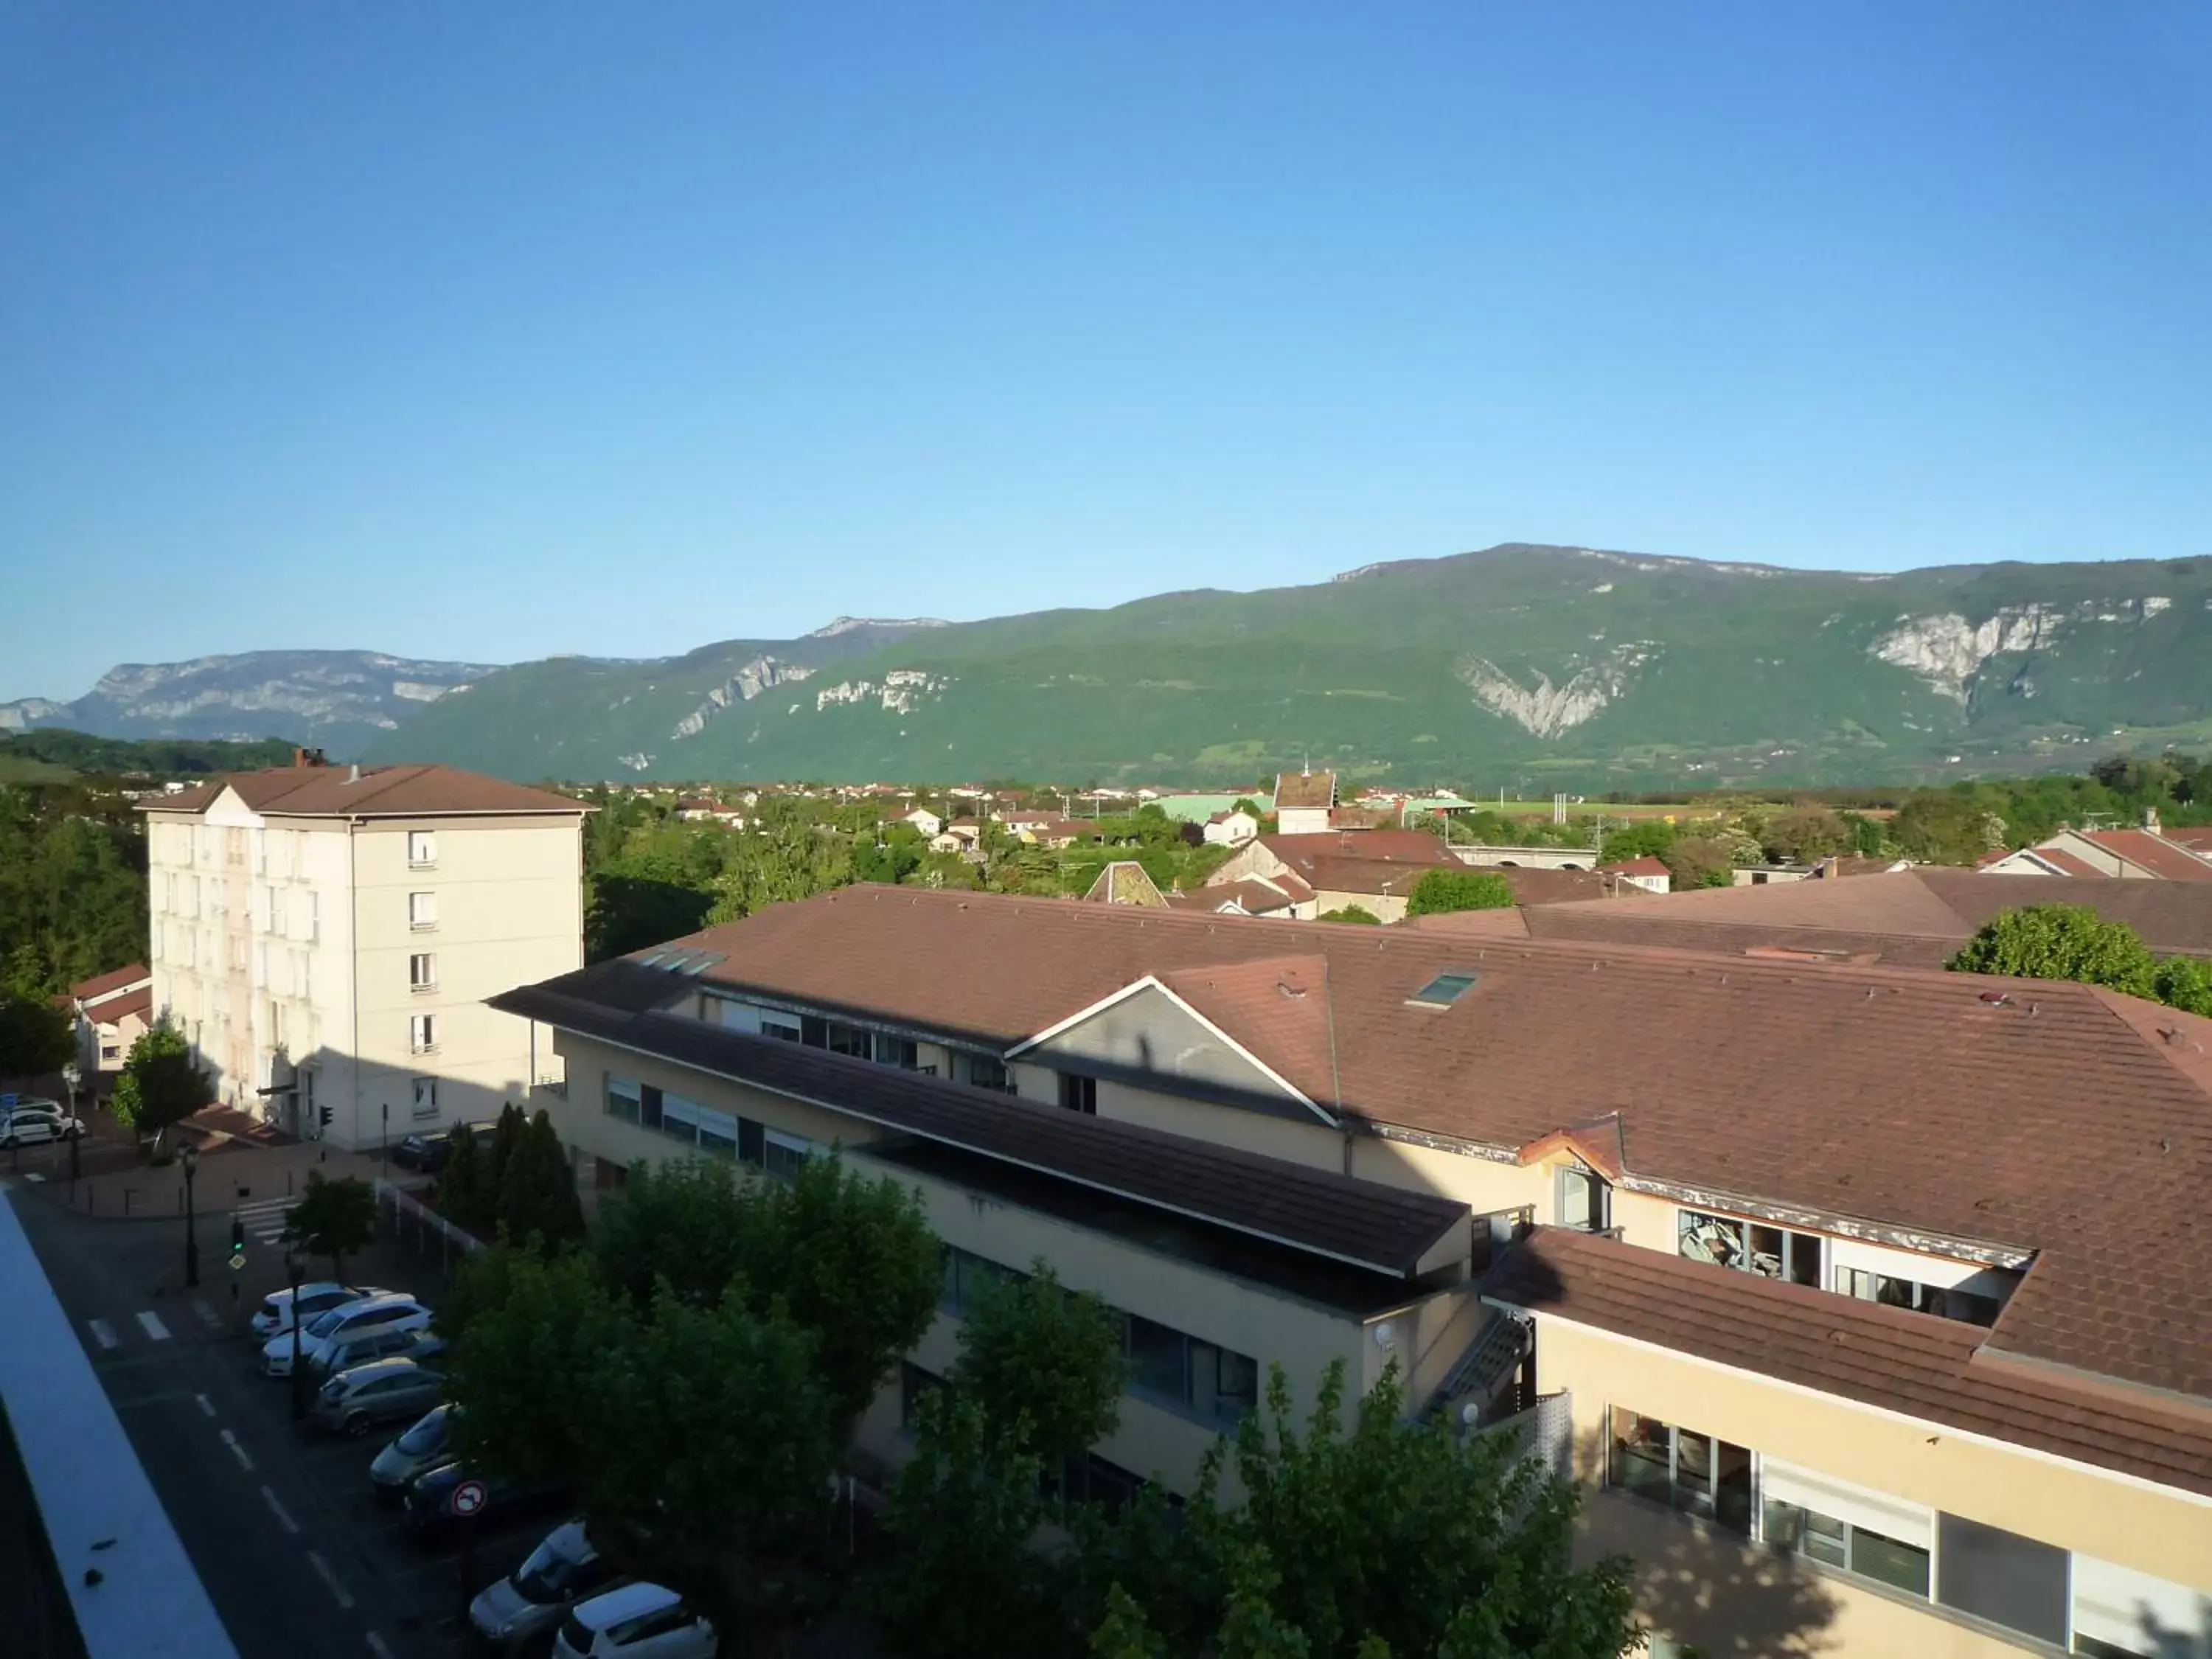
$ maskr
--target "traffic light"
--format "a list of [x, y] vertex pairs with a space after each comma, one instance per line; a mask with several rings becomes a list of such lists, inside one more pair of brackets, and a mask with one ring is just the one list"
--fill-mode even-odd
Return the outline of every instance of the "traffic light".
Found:
[[334, 1110], [331, 1106], [326, 1104], [319, 1107], [319, 1126], [325, 1129], [332, 1123]]
[[231, 1246], [233, 1254], [243, 1254], [246, 1245], [246, 1237], [244, 1223], [240, 1218], [234, 1217], [231, 1224]]

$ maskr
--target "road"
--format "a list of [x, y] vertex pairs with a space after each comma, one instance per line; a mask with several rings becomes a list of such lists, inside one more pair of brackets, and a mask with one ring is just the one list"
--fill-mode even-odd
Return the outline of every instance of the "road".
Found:
[[[228, 1212], [200, 1218], [203, 1284], [197, 1291], [182, 1287], [182, 1223], [87, 1218], [19, 1186], [7, 1194], [130, 1439], [243, 1659], [295, 1659], [302, 1653], [390, 1659], [442, 1659], [467, 1651], [458, 1619], [461, 1591], [458, 1559], [417, 1548], [396, 1511], [379, 1506], [370, 1494], [367, 1467], [390, 1432], [355, 1442], [324, 1437], [289, 1419], [288, 1385], [258, 1373], [258, 1346], [245, 1322], [261, 1297], [283, 1283], [282, 1250], [252, 1241], [243, 1273], [228, 1269]], [[404, 1247], [382, 1240], [348, 1271], [355, 1279], [428, 1293], [434, 1287], [435, 1261], [425, 1270]], [[524, 1518], [489, 1533], [476, 1550], [476, 1583], [511, 1569], [560, 1515]]]

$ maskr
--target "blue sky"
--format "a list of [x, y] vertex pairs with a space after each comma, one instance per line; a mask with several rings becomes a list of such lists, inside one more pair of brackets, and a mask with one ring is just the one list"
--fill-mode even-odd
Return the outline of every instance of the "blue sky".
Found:
[[641, 655], [805, 630], [842, 612], [969, 617], [1200, 586], [1261, 587], [1516, 538], [1832, 567], [2212, 553], [2212, 9], [2179, 4], [1395, 3], [601, 4], [388, 0], [16, 0], [0, 28], [0, 696], [79, 695], [110, 664], [262, 647], [345, 645], [496, 662], [568, 650]]

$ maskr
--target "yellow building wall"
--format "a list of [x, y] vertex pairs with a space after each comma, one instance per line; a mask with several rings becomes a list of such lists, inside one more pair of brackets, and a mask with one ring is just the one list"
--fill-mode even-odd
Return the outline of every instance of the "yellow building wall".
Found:
[[[1572, 1391], [1577, 1474], [1601, 1486], [1608, 1438], [1607, 1409], [1616, 1405], [1913, 1502], [2212, 1592], [2212, 1504], [1997, 1444], [1621, 1340], [1553, 1316], [1539, 1316], [1536, 1349], [1540, 1392]], [[1817, 1652], [1970, 1656], [2019, 1650], [2016, 1644], [1990, 1641], [1923, 1609], [1807, 1569], [1838, 1605]], [[1744, 1572], [1741, 1541], [1610, 1492], [1591, 1504], [1591, 1543], [1640, 1532], [1646, 1518], [1662, 1528], [1638, 1560], [1671, 1564], [1682, 1575], [1717, 1574], [1717, 1583]], [[1757, 1646], [1758, 1615], [1721, 1595], [1701, 1603], [1677, 1587], [1648, 1610], [1681, 1621], [1668, 1632], [1719, 1653], [1792, 1650]]]

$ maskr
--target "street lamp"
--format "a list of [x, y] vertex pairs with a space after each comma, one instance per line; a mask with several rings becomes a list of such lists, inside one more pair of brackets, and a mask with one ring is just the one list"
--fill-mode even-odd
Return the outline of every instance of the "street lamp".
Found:
[[179, 1156], [184, 1173], [186, 1226], [185, 1247], [185, 1283], [187, 1287], [197, 1287], [200, 1282], [195, 1229], [194, 1180], [198, 1157], [198, 1148], [187, 1139], [181, 1147]]

